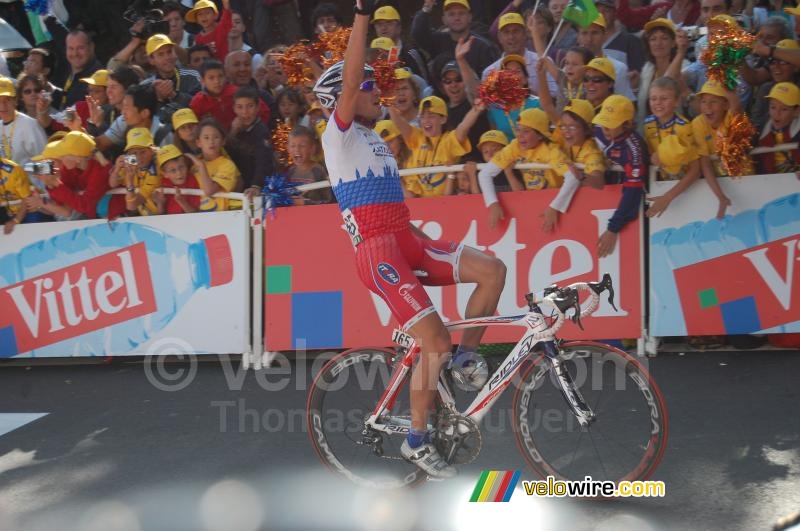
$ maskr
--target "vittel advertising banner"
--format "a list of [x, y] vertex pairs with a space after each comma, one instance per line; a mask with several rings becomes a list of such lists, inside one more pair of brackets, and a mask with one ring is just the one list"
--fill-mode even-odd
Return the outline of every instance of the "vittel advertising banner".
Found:
[[[556, 194], [555, 190], [504, 193], [499, 195], [507, 214], [505, 221], [496, 229], [489, 229], [487, 212], [480, 195], [416, 199], [408, 201], [414, 223], [432, 238], [460, 242], [495, 255], [507, 265], [508, 272], [498, 311], [502, 314], [518, 314], [528, 310], [523, 295], [555, 283], [566, 285], [573, 282], [599, 280], [605, 271], [613, 275], [618, 312], [613, 310], [604, 296], [597, 313], [583, 321], [584, 331], [568, 321], [558, 334], [566, 338], [606, 338], [639, 337], [641, 328], [640, 226], [638, 221], [632, 222], [621, 232], [615, 252], [601, 260], [597, 255], [597, 242], [621, 197], [621, 188], [611, 185], [603, 190], [580, 189], [555, 233], [545, 234], [541, 229], [541, 214]], [[267, 216], [265, 227], [265, 338], [267, 350], [335, 348], [390, 344], [392, 331], [397, 324], [385, 303], [366, 289], [357, 276], [353, 249], [336, 205], [277, 209], [275, 218]], [[446, 320], [462, 319], [474, 284], [442, 287], [426, 286], [426, 291]], [[490, 330], [489, 341], [518, 341], [522, 329], [499, 327]]]
[[[800, 182], [795, 174], [779, 174], [720, 179], [721, 186], [732, 202], [724, 219], [716, 219], [717, 200], [704, 181], [697, 182], [674, 201], [662, 216], [650, 221], [650, 329], [653, 336], [800, 332]], [[671, 183], [655, 182], [651, 195], [660, 195]]]
[[103, 220], [19, 225], [11, 235], [0, 236], [0, 357], [112, 356], [162, 353], [166, 348], [178, 353], [239, 353], [244, 351], [247, 331], [248, 279], [247, 222], [243, 212], [224, 213], [159, 216], [109, 222]]

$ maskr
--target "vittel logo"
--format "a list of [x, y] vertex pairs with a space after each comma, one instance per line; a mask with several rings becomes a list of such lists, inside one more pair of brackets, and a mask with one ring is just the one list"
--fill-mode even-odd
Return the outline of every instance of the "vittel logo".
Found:
[[61, 341], [155, 312], [156, 306], [144, 242], [133, 245], [26, 281], [0, 289], [0, 305], [10, 310], [0, 321], [0, 328], [10, 324], [14, 330], [18, 351], [23, 352]]

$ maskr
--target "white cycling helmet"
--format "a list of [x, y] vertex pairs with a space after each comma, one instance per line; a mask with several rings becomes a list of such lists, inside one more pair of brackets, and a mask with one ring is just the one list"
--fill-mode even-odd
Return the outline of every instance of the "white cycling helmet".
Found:
[[[313, 89], [316, 96], [322, 106], [328, 109], [333, 109], [335, 105], [342, 88], [343, 72], [344, 61], [339, 61], [327, 69], [320, 77], [317, 81]], [[364, 75], [365, 79], [374, 78], [374, 69], [366, 63], [364, 66]]]

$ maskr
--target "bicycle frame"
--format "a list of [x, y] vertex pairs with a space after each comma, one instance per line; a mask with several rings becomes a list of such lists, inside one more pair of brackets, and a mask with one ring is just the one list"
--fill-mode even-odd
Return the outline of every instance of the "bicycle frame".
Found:
[[[484, 326], [516, 326], [525, 328], [525, 333], [467, 408], [464, 415], [479, 424], [506, 388], [510, 385], [523, 363], [537, 343], [542, 343], [546, 353], [550, 359], [554, 359], [558, 352], [551, 333], [547, 333], [551, 326], [557, 330], [560, 324], [548, 326], [545, 317], [538, 308], [523, 314], [511, 316], [493, 316], [446, 322], [445, 326], [449, 332]], [[413, 360], [420, 350], [413, 339], [400, 363], [394, 372], [386, 389], [372, 413], [366, 421], [366, 426], [378, 431], [389, 434], [409, 433], [410, 420], [389, 417], [390, 422], [383, 422], [381, 417], [393, 407], [403, 384], [411, 371]], [[455, 401], [444, 378], [445, 374], [443, 370], [439, 375], [438, 390], [439, 397], [446, 406], [454, 408]], [[555, 318], [563, 320], [563, 314]]]

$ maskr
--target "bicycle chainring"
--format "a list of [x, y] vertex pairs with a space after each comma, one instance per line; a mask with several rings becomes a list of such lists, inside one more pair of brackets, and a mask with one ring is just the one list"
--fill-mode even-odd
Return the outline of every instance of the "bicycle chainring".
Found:
[[450, 464], [460, 465], [470, 463], [476, 459], [482, 449], [482, 436], [478, 425], [471, 419], [463, 416], [447, 407], [439, 411], [436, 426], [437, 428], [434, 443], [441, 456]]

